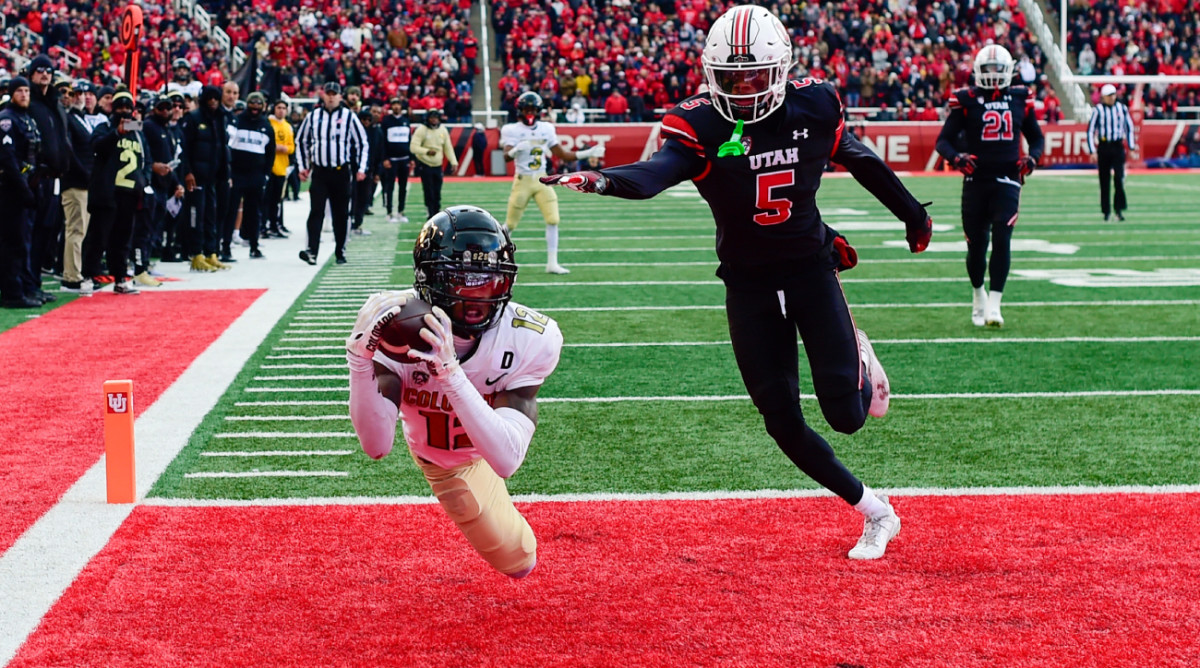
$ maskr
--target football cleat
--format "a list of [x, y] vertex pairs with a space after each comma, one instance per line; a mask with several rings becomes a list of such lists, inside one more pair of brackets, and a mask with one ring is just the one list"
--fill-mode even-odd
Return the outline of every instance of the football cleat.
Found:
[[1003, 326], [1004, 322], [1000, 309], [998, 307], [993, 309], [989, 309], [986, 316], [985, 321], [986, 326], [994, 328], [999, 328]]
[[163, 283], [144, 270], [133, 278], [133, 282], [139, 285], [149, 287], [160, 287]]
[[881, 365], [865, 332], [860, 329], [856, 330], [860, 346], [860, 353], [861, 359], [867, 370], [865, 380], [872, 385], [872, 397], [868, 412], [871, 416], [882, 417], [887, 413], [890, 399], [890, 383]]
[[138, 295], [140, 292], [134, 285], [132, 281], [128, 280], [124, 280], [114, 285], [114, 291], [116, 294], [131, 295]]
[[864, 519], [864, 527], [862, 535], [854, 548], [849, 551], [848, 558], [858, 560], [872, 560], [881, 558], [885, 553], [888, 544], [899, 532], [901, 528], [901, 521], [887, 497], [880, 495], [878, 499], [888, 507], [888, 514], [875, 518], [868, 517]]
[[546, 272], [551, 274], [555, 274], [562, 275], [570, 273], [568, 269], [556, 263], [549, 263], [546, 267]]
[[974, 326], [980, 327], [984, 326], [986, 321], [985, 316], [985, 312], [987, 305], [987, 293], [981, 290], [975, 290], [973, 295], [972, 312], [971, 319]]

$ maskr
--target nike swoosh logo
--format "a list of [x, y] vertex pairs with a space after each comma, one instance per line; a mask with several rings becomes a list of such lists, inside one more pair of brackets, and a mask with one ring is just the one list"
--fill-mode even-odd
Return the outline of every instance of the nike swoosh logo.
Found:
[[485, 379], [485, 383], [487, 386], [491, 386], [498, 382], [509, 373], [506, 372], [494, 379]]

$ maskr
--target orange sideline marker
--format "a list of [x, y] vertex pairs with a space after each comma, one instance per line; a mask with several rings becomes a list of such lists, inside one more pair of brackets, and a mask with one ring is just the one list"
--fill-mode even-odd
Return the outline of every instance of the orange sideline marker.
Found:
[[110, 380], [103, 383], [105, 399], [105, 436], [107, 499], [109, 504], [126, 503], [134, 503], [136, 496], [134, 445], [134, 421], [132, 380]]

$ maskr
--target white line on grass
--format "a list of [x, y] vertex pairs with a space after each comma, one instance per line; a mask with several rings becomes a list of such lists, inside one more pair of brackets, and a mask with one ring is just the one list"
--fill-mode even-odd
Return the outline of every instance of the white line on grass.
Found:
[[256, 432], [222, 433], [214, 434], [214, 438], [225, 439], [258, 438], [289, 439], [338, 438], [357, 438], [357, 433], [352, 432]]
[[[280, 355], [269, 355], [264, 358], [270, 360], [303, 359], [345, 359], [345, 354], [333, 353], [310, 353], [304, 354], [291, 353]], [[314, 349], [328, 349], [333, 348], [332, 346], [321, 346]]]
[[333, 471], [256, 471], [254, 472], [200, 472], [184, 474], [183, 478], [247, 478], [270, 477], [346, 477], [350, 473]]
[[231, 452], [202, 452], [200, 456], [211, 457], [235, 457], [244, 458], [269, 456], [274, 457], [322, 456], [344, 456], [356, 454], [357, 450], [321, 450], [287, 451], [276, 450], [272, 451], [253, 451]]
[[[871, 339], [874, 345], [900, 345], [919, 344], [923, 345], [950, 344], [1041, 343], [1124, 343], [1191, 342], [1200, 341], [1200, 336], [1152, 336], [1148, 337], [1025, 337], [1003, 338], [972, 338], [968, 337], [916, 339]], [[702, 342], [625, 342], [603, 343], [563, 343], [564, 347], [575, 348], [671, 347], [714, 346], [728, 346], [732, 342], [726, 340]], [[321, 365], [280, 365], [273, 367], [265, 366], [261, 368], [316, 368]], [[323, 368], [344, 368], [344, 365], [331, 365]]]
[[[1045, 398], [1049, 399], [1091, 397], [1135, 397], [1158, 396], [1200, 396], [1200, 389], [1160, 389], [1158, 390], [1118, 390], [1051, 392], [1011, 392], [892, 394], [890, 399], [899, 400], [987, 399]], [[571, 397], [538, 397], [538, 403], [607, 403], [630, 402], [717, 402], [750, 400], [748, 395], [717, 395], [703, 396], [670, 395], [666, 396]], [[815, 395], [802, 393], [801, 398], [808, 400], [817, 399]]]
[[[345, 374], [306, 375], [257, 376], [252, 378], [256, 381], [271, 381], [294, 380], [349, 380], [349, 373]], [[344, 370], [345, 366], [340, 367]]]
[[241, 407], [278, 406], [331, 406], [335, 405], [348, 407], [348, 400], [294, 400], [292, 401], [257, 401], [235, 402], [234, 406]]
[[[313, 416], [297, 415], [265, 416], [228, 416], [223, 419], [227, 421], [267, 421], [271, 422], [278, 421], [315, 421], [338, 420], [349, 420], [349, 413]], [[339, 402], [330, 402], [333, 403], [341, 403]]]
[[[1119, 256], [1094, 256], [1048, 257], [1019, 255], [1013, 258], [1014, 265], [1026, 262], [1097, 262], [1158, 261], [1191, 261], [1200, 260], [1200, 256], [1195, 255]], [[572, 262], [571, 267], [659, 267], [704, 266], [717, 267], [715, 259], [710, 261], [644, 262]], [[915, 258], [875, 258], [864, 255], [859, 258], [863, 267], [868, 267], [877, 264], [962, 264], [963, 260], [959, 258], [927, 257]], [[399, 289], [393, 287], [387, 289]]]
[[[348, 367], [345, 363], [339, 364], [307, 364], [299, 363], [297, 364], [273, 364], [262, 365], [260, 369], [344, 369]], [[333, 355], [335, 357], [345, 357]]]
[[331, 388], [325, 387], [289, 388], [256, 388], [247, 387], [244, 391], [248, 393], [262, 393], [285, 392], [298, 392], [302, 393], [323, 392], [348, 392], [348, 387]]
[[[768, 490], [725, 490], [702, 492], [619, 493], [606, 492], [563, 494], [527, 494], [513, 495], [513, 501], [519, 503], [665, 502], [756, 500], [833, 497], [832, 493], [824, 489]], [[1081, 486], [1044, 486], [933, 488], [882, 488], [876, 491], [897, 497], [946, 496], [1060, 496], [1114, 494], [1192, 494], [1200, 492], [1200, 485], [1137, 485]], [[432, 505], [438, 502], [433, 496], [404, 495], [388, 497], [336, 497], [229, 499], [152, 498], [145, 501], [143, 505], [170, 507], [233, 507], [407, 505]]]
[[[1200, 300], [1105, 300], [1103, 301], [1047, 301], [1007, 302], [1003, 305], [1007, 308], [1020, 307], [1066, 307], [1070, 306], [1089, 307], [1112, 306], [1187, 306], [1200, 305]], [[724, 310], [724, 305], [682, 305], [680, 306], [616, 306], [594, 307], [542, 307], [537, 310], [548, 313], [569, 312], [670, 311], [711, 310]], [[851, 309], [879, 308], [883, 309], [902, 308], [962, 308], [970, 305], [970, 302], [948, 302], [944, 303], [881, 303], [851, 304]]]

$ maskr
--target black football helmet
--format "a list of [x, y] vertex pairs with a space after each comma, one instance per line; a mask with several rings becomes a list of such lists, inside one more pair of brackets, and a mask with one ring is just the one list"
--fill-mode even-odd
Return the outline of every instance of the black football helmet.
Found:
[[496, 220], [489, 212], [475, 206], [454, 206], [437, 213], [424, 224], [414, 247], [414, 286], [421, 299], [444, 310], [451, 319], [455, 334], [465, 338], [480, 335], [495, 323], [511, 297], [517, 269], [514, 259], [515, 248], [507, 228]]
[[532, 91], [527, 91], [519, 96], [516, 102], [516, 107], [519, 121], [528, 126], [535, 125], [541, 113], [543, 105], [543, 101], [540, 95]]

